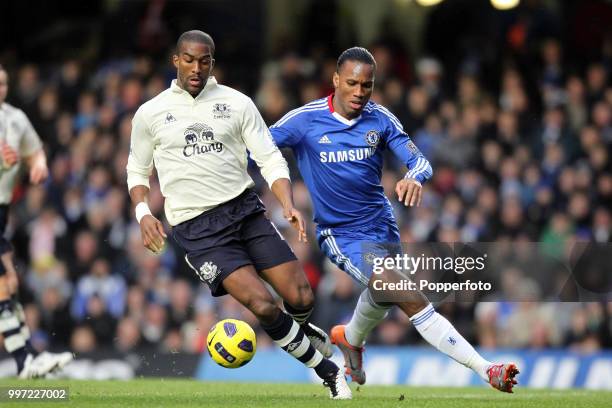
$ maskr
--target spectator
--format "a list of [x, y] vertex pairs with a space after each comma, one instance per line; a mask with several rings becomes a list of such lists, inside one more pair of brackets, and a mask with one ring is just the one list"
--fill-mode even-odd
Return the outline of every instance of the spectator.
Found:
[[[92, 305], [97, 313], [102, 313], [101, 310], [107, 310], [110, 315], [116, 319], [120, 317], [123, 313], [125, 302], [126, 289], [124, 280], [120, 277], [116, 275], [111, 275], [110, 271], [110, 267], [107, 261], [103, 259], [96, 259], [91, 266], [91, 271], [80, 279], [77, 284], [71, 307], [71, 313], [75, 320], [82, 321], [87, 317]], [[98, 299], [101, 305], [95, 300], [92, 304], [90, 301], [94, 297]]]

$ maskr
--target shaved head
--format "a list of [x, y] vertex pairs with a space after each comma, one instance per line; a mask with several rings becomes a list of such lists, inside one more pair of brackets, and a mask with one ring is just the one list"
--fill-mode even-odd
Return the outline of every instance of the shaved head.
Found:
[[191, 42], [203, 44], [208, 45], [213, 56], [215, 51], [215, 45], [213, 40], [211, 36], [203, 31], [197, 30], [192, 30], [184, 32], [178, 39], [176, 46], [178, 54], [184, 42]]

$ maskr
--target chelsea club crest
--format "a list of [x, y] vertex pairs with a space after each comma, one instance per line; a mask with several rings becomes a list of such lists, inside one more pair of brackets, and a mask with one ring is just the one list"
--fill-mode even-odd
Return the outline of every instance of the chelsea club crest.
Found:
[[371, 130], [366, 133], [365, 139], [368, 145], [375, 148], [378, 144], [380, 140], [380, 134], [377, 130]]

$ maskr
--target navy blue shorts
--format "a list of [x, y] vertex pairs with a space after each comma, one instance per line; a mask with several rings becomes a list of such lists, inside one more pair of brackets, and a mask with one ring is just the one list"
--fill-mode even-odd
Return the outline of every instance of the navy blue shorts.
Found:
[[172, 230], [172, 236], [186, 254], [185, 259], [201, 280], [208, 284], [214, 297], [227, 294], [222, 284], [223, 280], [238, 268], [247, 265], [253, 265], [258, 272], [297, 259], [289, 246], [273, 224], [265, 216], [265, 207], [255, 192], [249, 189], [237, 197], [192, 219], [176, 225]]
[[[12, 251], [12, 246], [4, 236], [4, 234], [8, 218], [9, 206], [7, 205], [0, 205], [0, 255], [7, 253]], [[4, 265], [0, 261], [0, 276], [4, 276], [6, 272]]]

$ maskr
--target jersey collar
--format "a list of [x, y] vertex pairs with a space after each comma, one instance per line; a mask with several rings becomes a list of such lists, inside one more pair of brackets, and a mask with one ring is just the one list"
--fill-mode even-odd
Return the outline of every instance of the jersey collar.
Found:
[[[209, 76], [209, 77], [205, 86], [201, 91], [194, 99], [197, 100], [201, 99], [205, 96], [206, 92], [217, 86], [217, 82], [215, 76]], [[177, 79], [173, 79], [170, 87], [173, 92], [187, 96], [192, 97], [188, 92], [177, 85]]]
[[355, 124], [361, 119], [361, 115], [355, 118], [350, 120], [345, 118], [334, 110], [333, 103], [333, 98], [334, 94], [332, 93], [327, 97], [328, 107], [330, 112], [333, 117], [340, 122], [348, 126], [351, 126]]

